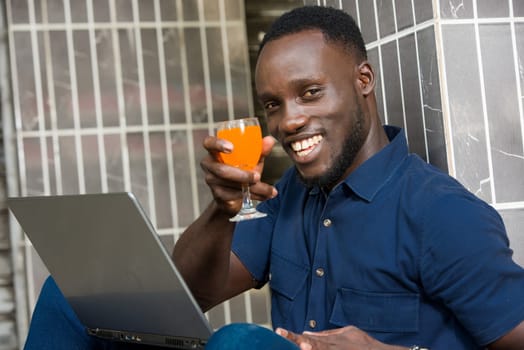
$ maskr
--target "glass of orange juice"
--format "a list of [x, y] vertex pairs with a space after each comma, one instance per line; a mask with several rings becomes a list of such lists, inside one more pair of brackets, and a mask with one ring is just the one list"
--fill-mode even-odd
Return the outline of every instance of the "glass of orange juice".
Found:
[[[253, 170], [259, 161], [262, 149], [262, 135], [260, 125], [258, 119], [252, 117], [219, 122], [216, 127], [216, 137], [228, 140], [233, 144], [233, 151], [230, 153], [219, 153], [219, 159], [224, 163], [248, 171]], [[233, 217], [229, 220], [234, 222], [264, 217], [268, 214], [258, 212], [251, 198], [248, 184], [242, 184], [243, 199], [241, 210]]]

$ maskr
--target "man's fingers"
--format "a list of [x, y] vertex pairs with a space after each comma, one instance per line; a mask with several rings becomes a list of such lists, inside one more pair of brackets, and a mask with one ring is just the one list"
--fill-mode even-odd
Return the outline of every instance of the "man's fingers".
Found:
[[297, 336], [294, 333], [282, 328], [277, 328], [275, 331], [277, 334], [289, 340], [293, 341], [295, 340]]
[[270, 153], [276, 141], [271, 137], [265, 137], [263, 140], [263, 153], [259, 163], [253, 171], [247, 171], [225, 164], [220, 161], [220, 152], [231, 152], [233, 146], [230, 142], [213, 136], [209, 136], [204, 139], [203, 145], [209, 153], [201, 160], [200, 165], [205, 174], [204, 177], [206, 183], [209, 187], [215, 200], [231, 210], [239, 208], [241, 204], [242, 194], [242, 184], [249, 184], [252, 197], [253, 200], [263, 201], [275, 197], [277, 193], [276, 189], [271, 185], [266, 183], [260, 182], [264, 156]]
[[[207, 136], [203, 142], [203, 146], [209, 153], [214, 154], [221, 152], [226, 153], [231, 153], [233, 150], [233, 145], [230, 141], [223, 139], [218, 138], [214, 136]], [[262, 141], [262, 146], [261, 157], [265, 157], [270, 153], [276, 142], [276, 140], [271, 136], [265, 136]]]
[[258, 163], [255, 168], [254, 171], [261, 173], [263, 171], [265, 158], [271, 153], [272, 149], [276, 142], [276, 140], [271, 136], [267, 136], [263, 138], [261, 157], [260, 155], [260, 157]]
[[254, 183], [260, 180], [260, 173], [255, 172], [251, 172], [245, 171], [239, 168], [228, 165], [218, 162], [212, 156], [208, 156], [201, 160], [200, 164], [205, 173], [214, 176], [218, 178], [223, 179], [241, 184], [242, 183]]
[[302, 336], [281, 328], [277, 328], [276, 333], [285, 338], [293, 342], [298, 345], [301, 350], [310, 350], [312, 349], [312, 345], [308, 342], [306, 338]]
[[275, 187], [269, 184], [261, 182], [258, 182], [251, 186], [250, 187], [250, 191], [253, 199], [261, 201], [276, 197], [278, 193]]
[[224, 139], [220, 139], [214, 136], [208, 136], [204, 139], [203, 144], [203, 146], [208, 152], [212, 154], [216, 154], [220, 152], [227, 153], [231, 153], [233, 149], [233, 144], [229, 141]]
[[326, 336], [343, 333], [345, 331], [347, 331], [351, 329], [352, 327], [350, 326], [346, 326], [348, 327], [340, 328], [336, 328], [322, 331], [316, 332], [304, 331], [303, 333], [304, 335], [313, 336], [317, 336], [319, 337]]
[[262, 151], [261, 155], [262, 157], [266, 157], [270, 153], [276, 142], [276, 140], [271, 136], [267, 136], [263, 138], [262, 145]]

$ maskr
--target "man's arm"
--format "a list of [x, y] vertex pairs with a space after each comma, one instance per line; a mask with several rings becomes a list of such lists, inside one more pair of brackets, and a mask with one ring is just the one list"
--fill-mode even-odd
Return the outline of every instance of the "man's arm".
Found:
[[301, 350], [359, 350], [363, 349], [372, 350], [408, 350], [407, 347], [384, 344], [370, 336], [365, 332], [354, 326], [346, 326], [346, 327], [317, 332], [305, 332], [301, 334], [297, 334], [281, 328], [276, 329], [276, 333], [298, 345]]
[[201, 162], [201, 166], [205, 173], [205, 179], [213, 195], [213, 200], [199, 218], [188, 227], [177, 242], [173, 251], [173, 261], [183, 276], [201, 308], [207, 310], [223, 301], [254, 287], [256, 283], [249, 272], [236, 256], [231, 251], [231, 244], [235, 225], [228, 220], [240, 209], [242, 200], [241, 183], [251, 183], [250, 189], [253, 199], [264, 200], [276, 196], [276, 190], [273, 186], [260, 182], [260, 174], [263, 168], [264, 157], [270, 153], [275, 141], [270, 137], [264, 138], [262, 156], [254, 172], [249, 172], [223, 164], [217, 160], [218, 152], [227, 152], [232, 146], [229, 142], [210, 136], [205, 139], [204, 146], [209, 153]]
[[206, 311], [219, 303], [256, 286], [250, 274], [237, 257], [231, 251], [231, 244], [234, 224], [228, 221], [230, 215], [217, 208], [216, 203], [212, 202], [204, 212], [182, 235], [176, 244], [173, 253], [173, 257], [175, 264], [182, 274], [185, 280], [202, 309]]
[[524, 320], [516, 327], [511, 331], [494, 342], [489, 345], [488, 348], [490, 350], [520, 350], [524, 349]]
[[[378, 341], [356, 327], [350, 326], [319, 332], [305, 332], [302, 334], [298, 334], [279, 328], [275, 331], [280, 335], [297, 344], [301, 350], [350, 350], [354, 349], [393, 350], [397, 350], [408, 349], [405, 347], [384, 344]], [[524, 321], [511, 331], [488, 346], [488, 350], [520, 350], [524, 349]]]

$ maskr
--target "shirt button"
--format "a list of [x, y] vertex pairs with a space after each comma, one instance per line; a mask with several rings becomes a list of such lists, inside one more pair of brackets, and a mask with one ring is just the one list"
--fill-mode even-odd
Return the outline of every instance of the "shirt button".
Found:
[[319, 277], [323, 277], [324, 275], [324, 270], [321, 268], [317, 268], [316, 271], [316, 275]]
[[324, 219], [323, 224], [326, 228], [327, 227], [331, 226], [332, 222], [330, 219]]
[[315, 328], [316, 326], [316, 321], [314, 320], [310, 320], [309, 323], [310, 328]]

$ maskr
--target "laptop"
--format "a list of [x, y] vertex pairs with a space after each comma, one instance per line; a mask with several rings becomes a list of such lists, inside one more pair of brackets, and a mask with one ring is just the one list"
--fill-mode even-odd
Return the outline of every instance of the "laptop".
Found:
[[57, 284], [89, 334], [106, 339], [184, 349], [203, 349], [213, 330], [189, 290], [135, 196], [130, 193], [95, 194], [8, 198], [7, 203]]

